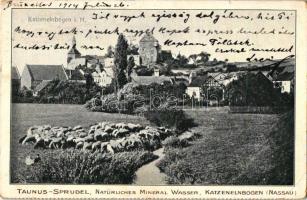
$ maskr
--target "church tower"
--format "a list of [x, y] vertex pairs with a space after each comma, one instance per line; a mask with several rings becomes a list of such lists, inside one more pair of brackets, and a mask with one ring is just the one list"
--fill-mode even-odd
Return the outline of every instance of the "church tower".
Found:
[[81, 56], [81, 53], [77, 50], [76, 45], [76, 41], [75, 36], [73, 36], [72, 41], [71, 48], [68, 53], [67, 58], [67, 64], [71, 62], [71, 60], [78, 58], [82, 57]]

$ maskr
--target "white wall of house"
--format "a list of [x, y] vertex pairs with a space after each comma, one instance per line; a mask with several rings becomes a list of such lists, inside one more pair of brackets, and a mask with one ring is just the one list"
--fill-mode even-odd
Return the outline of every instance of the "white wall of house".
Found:
[[274, 85], [275, 89], [277, 87], [281, 89], [281, 93], [290, 93], [291, 91], [291, 81], [274, 81]]
[[141, 65], [140, 60], [140, 56], [138, 55], [128, 55], [127, 58], [128, 61], [130, 57], [133, 57], [134, 59], [135, 66], [140, 66]]
[[95, 72], [92, 74], [95, 84], [96, 82], [99, 86], [104, 87], [110, 85], [112, 81], [113, 77], [109, 76], [111, 75], [109, 74], [105, 71], [103, 71], [100, 73]]
[[21, 88], [25, 87], [29, 89], [32, 89], [32, 78], [28, 69], [27, 66], [25, 66], [22, 73], [21, 78]]
[[190, 96], [190, 97], [194, 96], [195, 99], [200, 99], [200, 87], [187, 87], [186, 92], [186, 94]]
[[291, 81], [281, 81], [282, 85], [281, 92], [284, 93], [290, 93], [291, 89]]
[[114, 58], [105, 58], [104, 61], [104, 66], [106, 67], [110, 67], [114, 66]]

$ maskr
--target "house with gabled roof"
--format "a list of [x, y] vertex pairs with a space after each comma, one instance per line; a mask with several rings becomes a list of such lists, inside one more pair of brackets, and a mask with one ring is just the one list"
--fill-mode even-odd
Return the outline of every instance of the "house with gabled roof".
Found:
[[136, 84], [139, 85], [149, 85], [155, 83], [161, 85], [162, 85], [166, 82], [172, 84], [174, 84], [174, 79], [173, 81], [172, 77], [166, 76], [160, 76], [159, 74], [159, 70], [157, 69], [156, 68], [154, 76], [139, 76], [132, 74], [131, 77], [131, 82]]
[[202, 96], [208, 103], [208, 105], [212, 105], [219, 104], [219, 102], [224, 100], [225, 96], [225, 89], [228, 84], [235, 80], [237, 80], [241, 73], [237, 72], [233, 72], [225, 73], [219, 72], [215, 73], [206, 73], [208, 74], [202, 76], [198, 75], [194, 72], [193, 71], [190, 75], [190, 81], [188, 86], [186, 92], [189, 96], [199, 100], [200, 100]]
[[73, 82], [86, 83], [86, 77], [85, 79], [86, 74], [85, 73], [82, 69], [68, 70], [66, 69], [65, 71], [68, 77], [70, 82]]
[[114, 79], [114, 75], [113, 68], [109, 67], [105, 67], [100, 70], [97, 70], [91, 74], [95, 83], [100, 86], [105, 87], [111, 84], [113, 79]]
[[76, 40], [74, 35], [73, 37], [72, 42], [71, 46], [72, 44], [72, 46], [68, 52], [67, 57], [67, 62], [68, 64], [73, 60], [81, 57], [81, 53], [77, 50], [76, 45]]
[[291, 93], [293, 91], [293, 87], [294, 83], [293, 84], [294, 78], [294, 73], [289, 72], [285, 72], [277, 75], [276, 78], [273, 79], [274, 87], [276, 88], [280, 88], [281, 93]]
[[289, 93], [293, 92], [294, 86], [295, 71], [294, 64], [293, 62], [278, 68], [275, 68], [266, 75], [267, 78], [273, 82], [274, 89], [275, 88], [280, 88], [280, 92], [283, 93]]
[[44, 80], [34, 88], [33, 92], [33, 96], [38, 96], [38, 94], [44, 90], [48, 85], [51, 81], [52, 80]]
[[42, 81], [48, 81], [56, 79], [61, 80], [67, 80], [69, 79], [66, 73], [63, 65], [26, 65], [23, 70], [21, 77], [21, 87], [25, 87], [32, 90], [36, 88]]
[[160, 77], [152, 76], [136, 76], [132, 77], [132, 82], [138, 85], [149, 85], [155, 83], [161, 85], [162, 85], [166, 82], [169, 82], [167, 83], [173, 84], [173, 81], [171, 77], [165, 76], [158, 76]]
[[200, 100], [201, 97], [203, 92], [202, 89], [207, 80], [207, 76], [196, 76], [191, 79], [190, 80], [186, 90], [186, 94], [190, 97], [192, 97], [196, 99]]

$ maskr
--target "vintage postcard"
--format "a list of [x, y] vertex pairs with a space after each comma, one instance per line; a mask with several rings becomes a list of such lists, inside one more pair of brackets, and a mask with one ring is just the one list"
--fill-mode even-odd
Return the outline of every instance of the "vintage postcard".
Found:
[[132, 0], [97, 1], [1, 0], [1, 66], [1, 98], [0, 151], [1, 159], [0, 194], [2, 199], [31, 198], [144, 199], [301, 199], [305, 197], [306, 181], [306, 47], [306, 4], [302, 1], [210, 1], [156, 0], [152, 1]]

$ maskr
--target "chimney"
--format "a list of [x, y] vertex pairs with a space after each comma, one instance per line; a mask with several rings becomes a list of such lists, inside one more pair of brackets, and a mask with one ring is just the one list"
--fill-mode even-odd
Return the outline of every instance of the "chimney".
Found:
[[191, 84], [194, 78], [195, 76], [196, 78], [196, 73], [193, 71], [192, 71], [189, 76], [189, 84]]
[[159, 76], [159, 69], [155, 68], [154, 71], [154, 76]]

